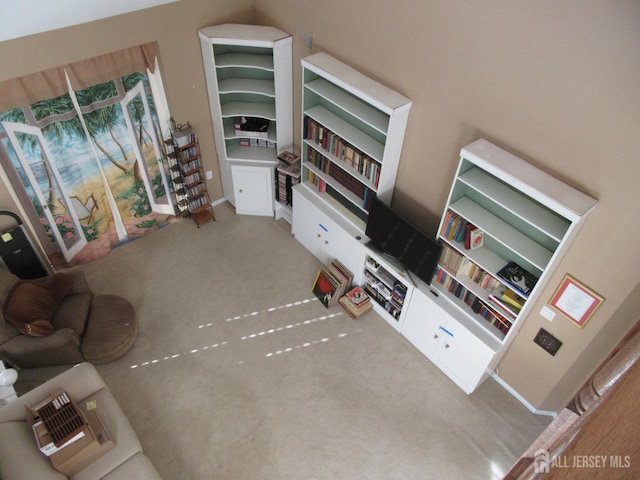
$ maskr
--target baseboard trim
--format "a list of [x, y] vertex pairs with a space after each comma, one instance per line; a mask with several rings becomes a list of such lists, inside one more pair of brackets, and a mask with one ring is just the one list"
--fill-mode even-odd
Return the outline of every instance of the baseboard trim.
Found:
[[550, 416], [554, 418], [557, 416], [557, 412], [549, 411], [539, 410], [533, 407], [530, 403], [508, 384], [502, 379], [494, 372], [490, 376], [529, 410], [536, 415], [541, 415]]
[[227, 200], [225, 197], [223, 197], [219, 199], [212, 202], [211, 201], [211, 206], [214, 207], [215, 207], [228, 201]]

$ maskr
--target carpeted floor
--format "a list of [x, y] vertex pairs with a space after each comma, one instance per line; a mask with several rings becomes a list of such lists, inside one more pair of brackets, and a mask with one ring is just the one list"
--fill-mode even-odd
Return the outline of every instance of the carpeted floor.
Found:
[[147, 454], [165, 480], [254, 479], [499, 479], [549, 422], [549, 417], [536, 417], [492, 380], [485, 382], [472, 396], [467, 396], [374, 312], [352, 321], [338, 305], [327, 309], [314, 299], [309, 288], [321, 264], [290, 235], [288, 224], [261, 217], [236, 216], [226, 203], [214, 209], [217, 221], [197, 228], [193, 222], [184, 220], [118, 248], [105, 258], [81, 266], [95, 292], [121, 294], [135, 304], [140, 328], [137, 343], [124, 358], [98, 367], [136, 430]]

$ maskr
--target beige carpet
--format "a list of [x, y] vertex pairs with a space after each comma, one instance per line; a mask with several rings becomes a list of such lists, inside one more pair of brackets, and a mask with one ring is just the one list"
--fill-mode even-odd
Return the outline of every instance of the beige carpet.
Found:
[[534, 416], [491, 379], [468, 397], [374, 312], [353, 321], [337, 306], [327, 309], [313, 298], [309, 288], [321, 264], [290, 235], [288, 224], [261, 217], [236, 216], [226, 203], [215, 209], [217, 221], [198, 227], [186, 219], [114, 250], [109, 256], [82, 267], [96, 293], [120, 294], [133, 301], [141, 328], [137, 343], [125, 357], [98, 368], [129, 417], [149, 457], [165, 480], [254, 479], [499, 479], [550, 420]]

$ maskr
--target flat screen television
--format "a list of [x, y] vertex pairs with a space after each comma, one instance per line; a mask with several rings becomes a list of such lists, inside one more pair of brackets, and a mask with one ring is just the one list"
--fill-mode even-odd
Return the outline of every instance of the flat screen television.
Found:
[[420, 230], [404, 219], [388, 206], [376, 198], [370, 208], [366, 230], [366, 234], [377, 247], [394, 258], [408, 270], [413, 273], [429, 286], [435, 272], [442, 247], [437, 241]]

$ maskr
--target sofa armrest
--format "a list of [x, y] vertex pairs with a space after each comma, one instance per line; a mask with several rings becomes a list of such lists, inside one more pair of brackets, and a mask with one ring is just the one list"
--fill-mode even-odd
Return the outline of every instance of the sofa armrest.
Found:
[[0, 409], [0, 423], [15, 421], [22, 421], [26, 420], [25, 406], [33, 406], [45, 399], [54, 389], [64, 389], [73, 399], [83, 399], [100, 390], [107, 388], [105, 383], [93, 365], [89, 363], [85, 362], [74, 366], [32, 390]]
[[36, 337], [25, 335], [17, 335], [0, 346], [0, 352], [11, 363], [21, 368], [33, 368], [56, 365], [75, 364], [85, 360], [81, 352], [81, 341], [79, 335], [70, 328], [62, 328], [45, 337]]

